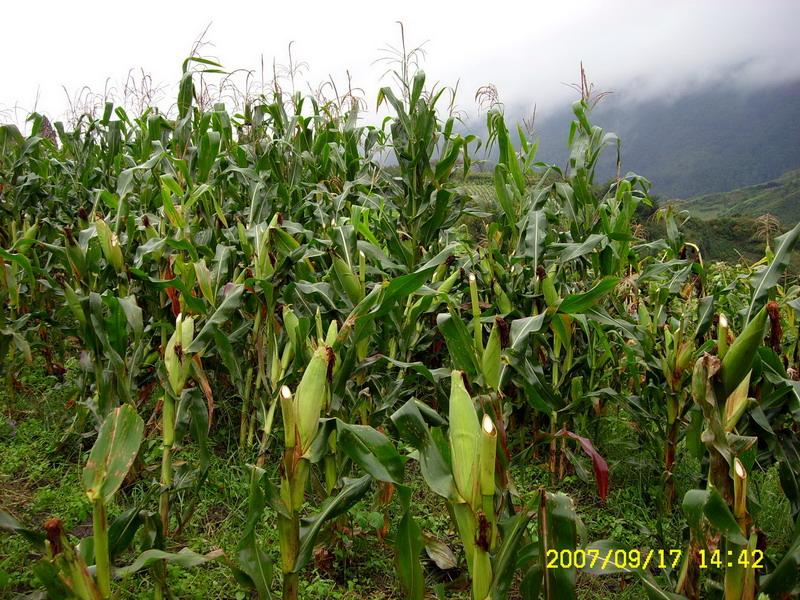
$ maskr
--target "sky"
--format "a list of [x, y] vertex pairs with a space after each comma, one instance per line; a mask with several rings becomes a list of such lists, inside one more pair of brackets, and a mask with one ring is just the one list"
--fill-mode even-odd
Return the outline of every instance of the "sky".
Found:
[[20, 121], [34, 108], [58, 120], [68, 114], [69, 107], [97, 101], [108, 88], [120, 97], [128, 73], [147, 73], [158, 90], [157, 100], [165, 107], [172, 103], [182, 63], [197, 38], [206, 30], [202, 55], [219, 60], [241, 86], [247, 70], [253, 70], [251, 81], [260, 80], [262, 59], [269, 79], [273, 64], [286, 65], [290, 42], [294, 60], [302, 66], [295, 85], [304, 92], [331, 78], [344, 89], [347, 71], [373, 110], [378, 87], [387, 84], [382, 48], [400, 43], [398, 20], [404, 23], [407, 47], [423, 45], [425, 56], [421, 63], [430, 81], [458, 87], [457, 106], [470, 115], [478, 109], [473, 95], [480, 85], [494, 84], [506, 106], [536, 106], [540, 114], [557, 109], [577, 94], [565, 84], [578, 81], [580, 60], [597, 86], [629, 101], [674, 97], [697, 85], [722, 83], [746, 87], [800, 78], [800, 3], [796, 0], [659, 0], [463, 1], [457, 2], [406, 0], [402, 2], [359, 1], [245, 2], [142, 0], [132, 3], [88, 1], [54, 2], [29, 1], [3, 3], [0, 54], [3, 58], [3, 77], [0, 86], [0, 121]]

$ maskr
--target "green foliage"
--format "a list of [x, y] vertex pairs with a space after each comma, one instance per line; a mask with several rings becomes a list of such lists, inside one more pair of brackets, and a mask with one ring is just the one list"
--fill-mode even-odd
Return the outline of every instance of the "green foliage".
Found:
[[[747, 490], [747, 475], [775, 462], [791, 516], [800, 513], [800, 447], [796, 439], [799, 286], [787, 274], [797, 231], [769, 239], [763, 260], [733, 267], [705, 262], [676, 206], [655, 207], [648, 180], [632, 173], [601, 183], [602, 155], [619, 156], [619, 138], [593, 124], [589, 98], [573, 104], [566, 167], [535, 162], [539, 145], [521, 128], [512, 131], [497, 106], [487, 114], [488, 140], [500, 157], [489, 180], [470, 178], [477, 138], [456, 134], [456, 117], [444, 106], [445, 89], [430, 85], [403, 49], [397, 88], [382, 88], [377, 101], [390, 112], [380, 127], [360, 124], [357, 103], [274, 93], [248, 100], [241, 115], [204, 102], [203, 81], [224, 69], [195, 56], [184, 61], [175, 116], [148, 110], [134, 117], [109, 104], [101, 118], [84, 117], [70, 132], [57, 123], [58, 139], [40, 136], [41, 118], [34, 117], [31, 136], [4, 128], [0, 156], [0, 352], [10, 415], [20, 413], [26, 362], [39, 361], [56, 380], [70, 363], [71, 393], [58, 421], [66, 432], [46, 453], [83, 465], [86, 503], [78, 487], [43, 480], [52, 470], [37, 459], [27, 466], [6, 426], [4, 477], [30, 469], [41, 511], [58, 515], [39, 533], [40, 514], [13, 506], [0, 525], [33, 545], [37, 563], [15, 587], [43, 587], [49, 594], [88, 598], [140, 593], [160, 597], [197, 595], [215, 573], [220, 596], [255, 594], [259, 597], [357, 597], [369, 576], [380, 571], [383, 586], [412, 598], [453, 593], [481, 599], [509, 597], [578, 598], [592, 570], [546, 568], [548, 553], [627, 544], [685, 544], [685, 564], [657, 572], [615, 569], [653, 597], [697, 596], [707, 587], [740, 599], [757, 588], [751, 569], [699, 574], [695, 553], [720, 541], [740, 548], [753, 543], [758, 506]], [[789, 554], [771, 559], [766, 572], [793, 573], [796, 543], [783, 539]], [[664, 234], [646, 239], [638, 225], [649, 210]], [[90, 517], [92, 535], [73, 536], [63, 522]], [[614, 502], [629, 503], [638, 514], [630, 518]], [[476, 184], [492, 190], [476, 201]], [[208, 525], [217, 510], [230, 513]], [[62, 475], [78, 482], [74, 467]], [[382, 164], [392, 152], [396, 168]], [[676, 532], [686, 524], [689, 542]]]

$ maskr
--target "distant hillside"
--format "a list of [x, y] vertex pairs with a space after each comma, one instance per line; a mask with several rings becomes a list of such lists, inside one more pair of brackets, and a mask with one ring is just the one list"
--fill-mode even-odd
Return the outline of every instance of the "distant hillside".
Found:
[[775, 214], [785, 226], [790, 226], [800, 221], [800, 168], [786, 173], [777, 179], [746, 187], [735, 189], [731, 191], [696, 196], [682, 201], [682, 205], [694, 216], [704, 219], [741, 216], [757, 217], [767, 213]]
[[[699, 194], [722, 192], [774, 179], [786, 172], [800, 167], [800, 80], [795, 82], [744, 91], [733, 87], [716, 86], [697, 89], [674, 100], [659, 100], [637, 103], [627, 101], [625, 90], [617, 90], [599, 104], [592, 117], [593, 122], [622, 137], [623, 170], [636, 172], [649, 178], [654, 183], [654, 192], [662, 197], [685, 198]], [[566, 161], [568, 128], [572, 115], [568, 105], [560, 112], [536, 120], [536, 134], [540, 140], [540, 159], [561, 164]], [[613, 150], [606, 157], [603, 176], [613, 174]], [[512, 119], [521, 118], [523, 111], [507, 106], [506, 115]], [[470, 129], [479, 129], [480, 125], [476, 123]]]

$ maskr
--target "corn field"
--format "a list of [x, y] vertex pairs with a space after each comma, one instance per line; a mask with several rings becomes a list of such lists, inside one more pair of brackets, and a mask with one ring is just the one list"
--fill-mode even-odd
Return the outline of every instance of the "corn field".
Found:
[[[709, 264], [681, 231], [682, 217], [668, 206], [659, 210], [664, 239], [642, 238], [638, 210], [651, 204], [649, 180], [621, 169], [610, 183], [595, 174], [601, 155], [619, 152], [620, 140], [593, 124], [589, 97], [574, 103], [567, 165], [538, 163], [536, 143], [524, 129], [510, 125], [497, 105], [486, 112], [487, 140], [460, 133], [443, 88], [427, 84], [424, 72], [404, 69], [392, 86], [380, 89], [376, 104], [390, 115], [379, 125], [365, 125], [356, 102], [275, 92], [247, 101], [239, 113], [201, 101], [200, 76], [222, 69], [215, 62], [194, 56], [184, 62], [174, 115], [149, 108], [134, 116], [109, 102], [98, 116], [85, 115], [68, 127], [33, 113], [28, 136], [11, 124], [0, 127], [0, 353], [5, 415], [37, 401], [26, 396], [19, 377], [36, 361], [58, 376], [71, 364], [79, 385], [62, 426], [59, 461], [78, 460], [92, 527], [80, 537], [55, 513], [42, 524], [11, 510], [0, 511], [3, 544], [19, 538], [29, 545], [25, 597], [98, 599], [130, 597], [133, 586], [158, 599], [182, 597], [175, 585], [184, 572], [220, 569], [241, 598], [303, 598], [326, 552], [355, 556], [343, 539], [359, 537], [391, 554], [394, 569], [381, 592], [364, 583], [354, 598], [578, 599], [599, 580], [626, 584], [636, 598], [789, 598], [800, 589], [800, 534], [776, 553], [752, 479], [774, 468], [793, 523], [800, 512], [800, 322], [800, 288], [788, 269], [800, 225], [771, 240], [758, 264]], [[627, 483], [615, 479], [619, 464], [633, 456], [648, 487], [646, 510], [676, 525], [677, 541], [654, 532], [648, 547], [628, 548], [612, 537], [588, 539], [580, 510], [587, 503], [606, 510]], [[248, 487], [246, 511], [229, 515], [241, 534], [235, 546], [198, 548], [185, 543], [203, 495], [217, 484], [209, 465], [221, 455]], [[468, 179], [487, 146], [499, 157], [480, 199]], [[452, 537], [431, 543], [426, 511], [435, 509]], [[349, 516], [364, 503], [380, 516], [374, 526], [355, 529]], [[688, 483], [675, 475], [683, 463], [697, 465]], [[619, 452], [620, 430], [631, 445]]]

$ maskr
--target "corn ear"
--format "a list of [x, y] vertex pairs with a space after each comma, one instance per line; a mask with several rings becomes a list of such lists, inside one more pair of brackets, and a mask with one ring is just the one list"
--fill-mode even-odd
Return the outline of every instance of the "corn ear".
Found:
[[114, 268], [118, 273], [123, 271], [124, 267], [124, 261], [122, 252], [116, 235], [108, 226], [103, 219], [98, 218], [95, 224], [102, 251], [106, 259]]
[[295, 417], [302, 453], [308, 450], [317, 431], [322, 407], [326, 405], [329, 388], [327, 374], [329, 363], [329, 348], [321, 345], [312, 356], [295, 393]]
[[190, 316], [185, 318], [180, 313], [176, 320], [175, 330], [166, 346], [164, 360], [169, 382], [172, 390], [176, 395], [180, 395], [184, 388], [191, 368], [191, 360], [184, 350], [193, 342], [194, 324], [194, 318]]
[[705, 415], [708, 402], [709, 386], [709, 380], [717, 371], [719, 367], [719, 362], [717, 358], [708, 354], [703, 354], [695, 363], [692, 376], [691, 389], [694, 402], [702, 409]]
[[338, 325], [337, 321], [333, 320], [329, 325], [325, 339], [325, 344], [329, 346], [333, 345], [338, 335]]
[[214, 296], [211, 273], [206, 264], [205, 259], [201, 259], [193, 264], [194, 269], [201, 292], [208, 303], [213, 306], [215, 298]]
[[486, 385], [495, 390], [499, 390], [501, 365], [501, 346], [500, 333], [496, 322], [492, 328], [487, 344], [483, 352], [482, 359], [482, 371]]
[[480, 322], [481, 312], [477, 287], [477, 283], [475, 275], [472, 272], [469, 276], [469, 284], [472, 309], [472, 320], [474, 336], [474, 341], [475, 349], [479, 356], [481, 356], [483, 351], [483, 337], [481, 321]]
[[730, 347], [722, 360], [720, 371], [720, 378], [722, 386], [723, 397], [727, 398], [735, 390], [750, 371], [756, 351], [762, 345], [767, 319], [766, 308], [762, 308], [751, 320]]
[[332, 260], [333, 268], [336, 276], [350, 300], [353, 304], [357, 304], [364, 296], [360, 282], [348, 264], [340, 257], [333, 255]]
[[437, 292], [444, 294], [449, 293], [457, 280], [460, 274], [458, 270], [455, 270], [451, 275], [447, 277], [437, 289]]
[[690, 339], [681, 343], [678, 350], [676, 361], [676, 374], [679, 374], [686, 370], [689, 366], [695, 349], [694, 341]]
[[285, 448], [289, 449], [295, 447], [296, 437], [296, 433], [295, 410], [292, 393], [288, 386], [282, 385], [279, 393], [284, 430]]
[[556, 306], [560, 303], [561, 299], [558, 294], [554, 285], [553, 272], [548, 272], [542, 280], [541, 279], [542, 290], [547, 306], [550, 307]]
[[725, 431], [730, 432], [734, 429], [738, 421], [748, 406], [749, 400], [748, 395], [751, 372], [748, 373], [731, 395], [726, 399], [725, 414]]
[[640, 301], [638, 305], [638, 311], [639, 322], [646, 330], [650, 331], [652, 328], [652, 320], [649, 313], [645, 303]]
[[737, 457], [734, 464], [734, 515], [740, 524], [747, 514], [747, 473], [743, 465]]
[[453, 370], [451, 374], [451, 389], [449, 411], [449, 433], [454, 476], [458, 492], [465, 501], [473, 500], [476, 487], [476, 467], [478, 460], [478, 438], [480, 427], [475, 409], [471, 398], [464, 385], [462, 371]]
[[495, 293], [497, 305], [503, 315], [504, 314], [510, 313], [513, 309], [511, 302], [507, 295], [498, 282], [495, 281], [493, 284], [493, 289]]
[[484, 414], [481, 427], [480, 456], [479, 462], [480, 466], [480, 482], [481, 494], [484, 496], [493, 496], [495, 491], [495, 468], [497, 437], [497, 431], [492, 420], [488, 414]]
[[282, 317], [285, 329], [289, 340], [296, 340], [297, 334], [299, 327], [299, 320], [290, 307], [284, 306], [282, 313]]
[[722, 360], [728, 352], [728, 342], [729, 326], [727, 318], [724, 314], [720, 313], [718, 321], [717, 342], [717, 356]]

